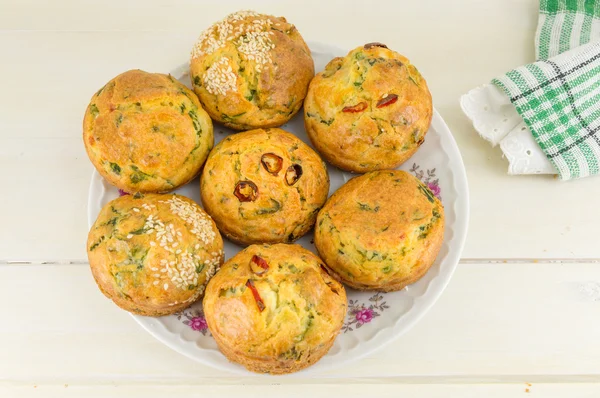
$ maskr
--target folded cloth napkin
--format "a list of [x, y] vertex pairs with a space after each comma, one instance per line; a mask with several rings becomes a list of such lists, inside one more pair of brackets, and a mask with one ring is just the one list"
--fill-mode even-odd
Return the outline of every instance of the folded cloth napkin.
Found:
[[535, 173], [558, 174], [561, 179], [565, 180], [600, 174], [600, 40], [600, 1], [588, 0], [540, 0], [540, 12], [535, 41], [538, 61], [512, 70], [504, 75], [493, 79], [491, 83], [470, 91], [461, 98], [461, 106], [464, 112], [472, 121], [479, 134], [493, 145], [499, 144], [509, 162], [509, 174], [530, 174]]

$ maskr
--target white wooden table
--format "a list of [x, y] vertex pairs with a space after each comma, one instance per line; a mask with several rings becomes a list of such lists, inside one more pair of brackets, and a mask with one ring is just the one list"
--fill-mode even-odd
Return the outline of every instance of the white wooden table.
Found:
[[[458, 106], [459, 95], [512, 67], [534, 60], [533, 37], [537, 20], [537, 0], [309, 1], [210, 1], [188, 0], [86, 1], [0, 0], [0, 303], [0, 397], [43, 396], [102, 397], [114, 395], [134, 397], [231, 395], [288, 396], [327, 396], [488, 397], [540, 396], [549, 397], [600, 397], [600, 331], [600, 212], [597, 205], [600, 189], [598, 178], [564, 183], [549, 177], [508, 177], [501, 154], [479, 139]], [[370, 41], [381, 41], [411, 58], [428, 80], [436, 105], [458, 141], [468, 173], [471, 197], [471, 224], [463, 258], [446, 292], [419, 324], [388, 347], [367, 358], [310, 379], [270, 379], [234, 376], [195, 363], [157, 342], [98, 292], [87, 266], [85, 249], [87, 193], [92, 170], [81, 141], [81, 120], [90, 96], [110, 78], [132, 67], [163, 73], [186, 61], [192, 45], [202, 29], [240, 7], [288, 17], [308, 41], [325, 41], [348, 49]]]

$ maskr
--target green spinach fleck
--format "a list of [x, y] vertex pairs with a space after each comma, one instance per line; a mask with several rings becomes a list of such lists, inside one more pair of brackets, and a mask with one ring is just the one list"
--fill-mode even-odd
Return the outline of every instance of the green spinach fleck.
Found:
[[434, 203], [435, 199], [435, 197], [432, 191], [423, 184], [421, 182], [419, 185], [419, 189], [422, 194], [427, 198], [429, 202]]
[[188, 114], [192, 120], [194, 128], [199, 138], [200, 136], [201, 138], [202, 130], [201, 125], [198, 119], [198, 115], [197, 114], [194, 110], [190, 110], [188, 113]]
[[134, 172], [130, 175], [130, 179], [132, 183], [136, 184], [148, 178], [154, 177], [150, 174], [142, 172], [137, 166], [133, 165], [129, 166]]
[[95, 119], [99, 114], [99, 110], [96, 104], [91, 104], [90, 107], [90, 112]]
[[365, 203], [357, 202], [359, 206], [360, 210], [365, 211], [377, 212], [380, 210], [380, 206], [378, 205], [374, 207], [371, 206]]
[[276, 200], [271, 198], [270, 201], [271, 206], [266, 208], [261, 208], [256, 211], [256, 215], [272, 214], [277, 212], [281, 210], [282, 207], [280, 202]]
[[89, 250], [92, 251], [95, 249], [104, 241], [105, 237], [106, 236], [101, 236], [101, 238], [93, 244], [90, 246]]
[[249, 96], [248, 94], [245, 98], [249, 101], [252, 102], [256, 94], [256, 90], [254, 89], [250, 89]]
[[120, 176], [121, 170], [120, 166], [116, 163], [112, 163], [111, 161], [110, 165], [110, 169], [111, 167], [112, 172]]

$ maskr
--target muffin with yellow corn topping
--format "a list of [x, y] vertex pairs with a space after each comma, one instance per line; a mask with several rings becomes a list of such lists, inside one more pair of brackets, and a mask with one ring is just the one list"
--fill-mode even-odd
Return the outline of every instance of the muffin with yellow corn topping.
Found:
[[110, 202], [103, 208], [88, 235], [87, 248], [89, 262], [94, 277], [101, 291], [121, 308], [133, 313], [149, 316], [159, 316], [171, 314], [184, 309], [201, 297], [207, 283], [223, 262], [223, 241], [213, 221], [195, 202], [183, 196], [150, 194], [143, 195], [138, 193], [134, 196], [130, 195], [123, 196]]
[[310, 81], [314, 75], [314, 65], [309, 49], [297, 29], [284, 18], [261, 14], [250, 11], [240, 11], [230, 15], [210, 27], [202, 33], [192, 49], [190, 71], [193, 87], [205, 108], [213, 119], [233, 129], [240, 130], [280, 126], [287, 122], [301, 108]]
[[212, 216], [222, 233], [233, 241], [243, 244], [293, 242], [307, 232], [314, 224], [317, 213], [326, 201], [329, 188], [329, 180], [326, 166], [319, 156], [307, 145], [295, 136], [281, 129], [258, 129], [231, 135], [219, 143], [210, 154], [203, 170], [201, 181], [201, 199], [206, 212]]
[[349, 180], [329, 199], [318, 215], [314, 240], [316, 248], [327, 265], [341, 281], [356, 289], [390, 291], [399, 290], [421, 278], [434, 262], [443, 242], [444, 228], [444, 210], [441, 202], [423, 183], [407, 172], [394, 170], [384, 170], [371, 172]]
[[91, 161], [101, 175], [112, 184], [127, 192], [164, 192], [172, 190], [188, 182], [197, 175], [214, 143], [212, 121], [201, 105], [195, 94], [171, 76], [137, 70], [131, 70], [112, 79], [92, 97], [83, 121], [83, 135], [85, 147]]
[[314, 254], [298, 245], [277, 244], [273, 245], [253, 245], [240, 252], [225, 263], [219, 272], [208, 285], [203, 303], [207, 324], [221, 352], [230, 360], [241, 364], [251, 371], [275, 374], [291, 373], [312, 365], [329, 351], [343, 324], [347, 306], [345, 288], [329, 275], [321, 260]]
[[413, 155], [423, 142], [431, 121], [433, 111], [431, 95], [425, 81], [408, 59], [379, 43], [370, 43], [352, 50], [345, 58], [335, 58], [311, 82], [304, 105], [305, 128], [310, 139], [318, 151], [330, 162], [340, 168], [358, 173], [397, 167]]

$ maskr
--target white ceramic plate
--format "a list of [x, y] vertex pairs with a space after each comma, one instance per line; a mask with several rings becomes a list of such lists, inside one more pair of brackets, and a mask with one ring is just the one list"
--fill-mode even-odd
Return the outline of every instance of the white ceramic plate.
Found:
[[[348, 289], [348, 314], [343, 329], [329, 353], [315, 365], [298, 373], [314, 374], [362, 357], [396, 339], [414, 325], [436, 301], [448, 283], [460, 258], [467, 232], [469, 205], [466, 175], [461, 156], [451, 133], [440, 115], [435, 110], [432, 122], [424, 143], [417, 153], [400, 168], [409, 171], [425, 182], [437, 196], [441, 197], [445, 210], [445, 237], [443, 245], [435, 263], [424, 277], [401, 291], [388, 293], [362, 292]], [[200, 301], [178, 314], [157, 318], [133, 315], [137, 322], [157, 339], [182, 354], [212, 367], [241, 374], [250, 374], [241, 366], [228, 361], [218, 350], [215, 342], [206, 328]], [[94, 171], [89, 191], [88, 220], [90, 228], [103, 206], [111, 200], [119, 196], [118, 190], [105, 181]], [[314, 58], [316, 71], [321, 71], [332, 58], [346, 55], [344, 50], [312, 42], [310, 46]], [[302, 111], [282, 128], [293, 133], [310, 145], [304, 129]], [[330, 195], [354, 175], [329, 166], [331, 184]], [[199, 180], [195, 180], [175, 191], [200, 203]], [[174, 77], [190, 86], [187, 64], [170, 72]], [[239, 251], [240, 247], [225, 240], [226, 261]], [[219, 141], [232, 132], [228, 129], [215, 124], [215, 142]], [[297, 242], [315, 252], [311, 232]]]

